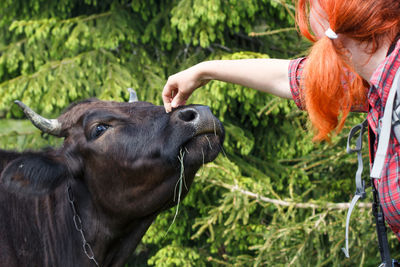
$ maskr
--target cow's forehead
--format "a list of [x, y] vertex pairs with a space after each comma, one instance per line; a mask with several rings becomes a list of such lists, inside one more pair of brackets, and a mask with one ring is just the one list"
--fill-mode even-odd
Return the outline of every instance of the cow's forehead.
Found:
[[106, 101], [102, 101], [95, 99], [90, 99], [74, 104], [67, 108], [63, 113], [58, 119], [62, 124], [64, 129], [70, 128], [74, 124], [84, 115], [90, 112], [95, 110], [99, 110], [108, 111], [115, 114], [121, 114], [128, 113], [132, 109], [138, 107], [154, 106], [153, 104], [146, 102], [136, 102], [132, 103], [124, 102]]

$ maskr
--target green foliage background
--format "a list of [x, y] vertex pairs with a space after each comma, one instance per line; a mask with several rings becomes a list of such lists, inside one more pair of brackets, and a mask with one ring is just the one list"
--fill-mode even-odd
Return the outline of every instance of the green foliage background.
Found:
[[[181, 205], [179, 215], [167, 234], [176, 210], [172, 209], [160, 215], [147, 233], [127, 266], [378, 266], [379, 257], [372, 216], [369, 209], [357, 209], [352, 216], [350, 238], [350, 259], [346, 259], [341, 251], [344, 244], [344, 230], [346, 211], [335, 203], [349, 202], [355, 190], [353, 181], [357, 157], [345, 154], [345, 136], [351, 125], [361, 121], [364, 115], [352, 114], [343, 132], [333, 138], [331, 143], [316, 144], [311, 141], [312, 133], [308, 128], [306, 115], [291, 102], [235, 85], [214, 81], [194, 93], [190, 102], [209, 105], [224, 124], [227, 134], [223, 153], [216, 161], [205, 166], [200, 170], [190, 193]], [[56, 117], [71, 102], [93, 96], [106, 100], [127, 101], [127, 87], [135, 88], [141, 100], [162, 104], [161, 91], [168, 76], [201, 61], [215, 59], [264, 58], [294, 58], [304, 55], [309, 45], [299, 37], [294, 28], [294, 6], [290, 0], [130, 0], [59, 0], [2, 0], [0, 4], [0, 147], [7, 149], [38, 149], [51, 145], [59, 145], [61, 141], [41, 134], [26, 121], [13, 103], [15, 99], [21, 100], [45, 116]], [[400, 257], [397, 241], [391, 233], [389, 236], [394, 256]], [[367, 202], [372, 200], [369, 193]]]

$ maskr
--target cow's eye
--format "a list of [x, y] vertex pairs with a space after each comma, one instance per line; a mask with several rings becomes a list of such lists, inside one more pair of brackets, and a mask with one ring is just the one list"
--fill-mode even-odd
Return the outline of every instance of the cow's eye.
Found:
[[109, 125], [103, 124], [97, 124], [92, 133], [92, 139], [96, 138], [102, 135], [109, 127]]

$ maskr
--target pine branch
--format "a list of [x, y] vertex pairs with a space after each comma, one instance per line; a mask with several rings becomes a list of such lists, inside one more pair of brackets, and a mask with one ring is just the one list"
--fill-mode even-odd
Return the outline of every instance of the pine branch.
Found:
[[49, 24], [50, 22], [59, 24], [72, 23], [85, 22], [89, 21], [94, 20], [112, 15], [112, 11], [108, 11], [103, 13], [95, 14], [88, 16], [79, 16], [65, 19], [61, 20], [54, 19], [54, 18], [50, 19], [28, 20], [18, 20], [13, 22], [10, 27], [10, 30], [14, 30], [17, 26], [21, 27], [22, 26], [24, 27], [33, 25], [37, 24], [36, 28], [37, 27]]
[[[61, 66], [63, 65], [70, 64], [76, 62], [80, 59], [85, 56], [99, 51], [95, 50], [90, 50], [92, 51], [87, 51], [70, 58], [66, 58], [61, 60], [56, 60], [47, 62], [46, 64], [42, 66], [35, 72], [31, 74], [22, 74], [12, 79], [4, 81], [5, 82], [0, 83], [0, 88], [8, 85], [9, 84], [17, 82], [22, 79], [29, 79], [27, 80], [33, 79], [46, 72], [56, 69]], [[99, 50], [103, 52], [105, 51], [103, 50]]]
[[287, 3], [283, 0], [270, 0], [272, 1], [282, 5], [288, 10], [292, 10], [295, 11], [295, 7], [292, 5]]
[[[263, 202], [270, 203], [275, 205], [280, 206], [292, 207], [302, 209], [324, 209], [343, 210], [347, 210], [351, 203], [337, 203], [327, 202], [323, 204], [308, 203], [297, 203], [292, 201], [288, 201], [269, 198], [240, 188], [238, 185], [232, 185], [228, 184], [215, 180], [208, 180], [208, 182], [212, 183], [230, 190], [239, 192], [253, 199], [259, 200]], [[372, 203], [358, 203], [358, 207], [363, 209], [372, 207]]]
[[27, 40], [29, 39], [26, 38], [22, 39], [14, 43], [11, 43], [5, 46], [1, 47], [0, 48], [0, 52], [6, 51], [6, 50], [11, 48], [12, 47], [16, 46], [20, 46], [24, 43], [28, 41]]
[[253, 37], [260, 36], [264, 36], [276, 34], [278, 33], [292, 31], [297, 29], [295, 27], [291, 27], [289, 28], [285, 28], [274, 30], [263, 32], [251, 32], [250, 31], [249, 36]]
[[293, 5], [291, 5], [287, 4], [284, 0], [279, 0], [279, 1], [284, 7], [287, 12], [292, 18], [294, 20], [295, 20], [295, 16], [293, 12], [294, 10], [295, 12], [295, 9]]

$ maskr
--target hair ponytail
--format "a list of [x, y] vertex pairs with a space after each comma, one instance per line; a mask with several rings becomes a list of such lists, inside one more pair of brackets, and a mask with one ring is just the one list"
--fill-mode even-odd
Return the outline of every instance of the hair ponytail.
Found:
[[342, 128], [346, 118], [352, 106], [356, 104], [365, 92], [362, 80], [362, 78], [353, 71], [350, 65], [346, 63], [344, 54], [334, 44], [332, 40], [327, 37], [323, 37], [314, 44], [308, 57], [308, 61], [312, 64], [306, 64], [301, 84], [302, 88], [305, 88], [305, 104], [312, 124], [317, 131], [314, 140], [318, 140], [329, 139], [329, 134], [336, 128], [338, 133]]

